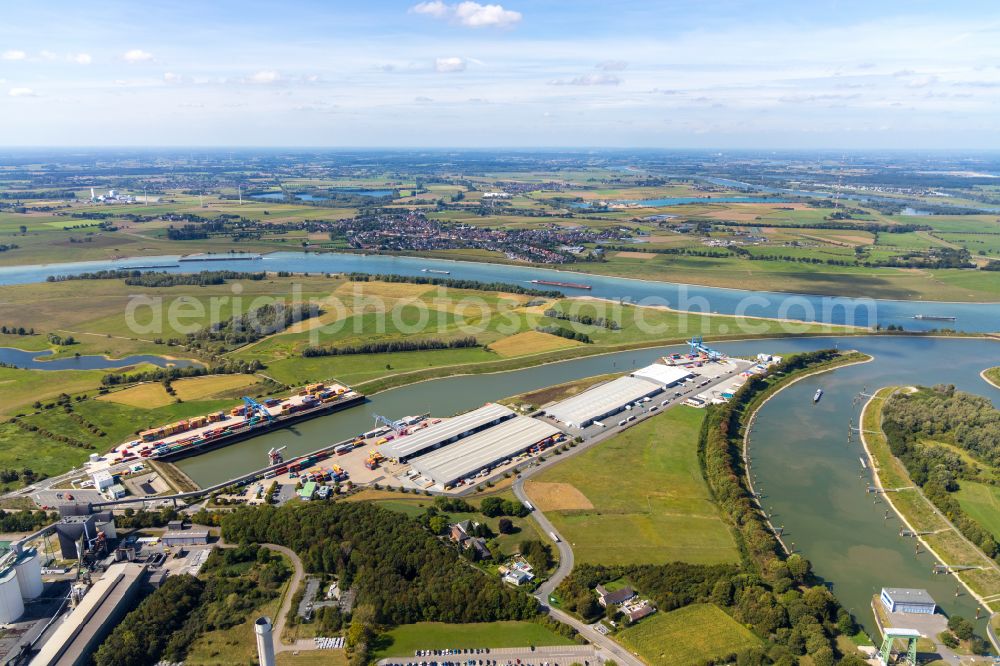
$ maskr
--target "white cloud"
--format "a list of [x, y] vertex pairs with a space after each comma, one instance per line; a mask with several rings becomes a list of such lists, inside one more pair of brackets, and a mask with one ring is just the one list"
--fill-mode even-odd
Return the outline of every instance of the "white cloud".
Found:
[[624, 71], [628, 66], [628, 62], [623, 60], [607, 60], [597, 64], [595, 68], [605, 71]]
[[132, 49], [123, 54], [123, 58], [126, 62], [133, 63], [149, 62], [153, 60], [153, 56], [152, 54], [141, 49]]
[[82, 65], [90, 65], [92, 62], [92, 56], [87, 53], [79, 53], [72, 57], [72, 60], [76, 63]]
[[275, 83], [281, 79], [281, 75], [272, 69], [263, 69], [258, 72], [254, 73], [254, 75], [249, 78], [250, 83]]
[[182, 76], [173, 72], [165, 72], [163, 75], [164, 82], [169, 83], [182, 83]]
[[411, 7], [410, 11], [413, 13], [429, 15], [438, 18], [443, 18], [448, 16], [451, 11], [450, 7], [440, 0], [434, 0], [432, 1], [422, 2]]
[[252, 75], [248, 80], [249, 82], [257, 84], [270, 84], [278, 82], [281, 78], [278, 72], [274, 70], [260, 70]]
[[28, 57], [25, 51], [19, 50], [7, 50], [0, 55], [0, 59], [10, 61], [15, 61], [24, 60]]
[[32, 97], [37, 96], [35, 92], [30, 88], [23, 87], [17, 87], [9, 89], [8, 94], [11, 97]]
[[617, 75], [603, 73], [601, 74], [588, 74], [568, 79], [559, 79], [551, 81], [549, 84], [559, 86], [565, 85], [580, 86], [604, 86], [606, 85], [615, 86], [619, 85], [622, 81]]
[[454, 72], [460, 72], [465, 70], [467, 65], [465, 60], [459, 57], [442, 57], [435, 60], [435, 71], [445, 73]]
[[44, 60], [51, 61], [57, 59], [57, 54], [53, 52], [46, 50], [42, 50], [39, 55]]
[[470, 28], [493, 27], [505, 28], [510, 27], [520, 22], [523, 16], [520, 12], [506, 9], [500, 4], [482, 4], [469, 0], [453, 4], [447, 4], [440, 0], [429, 0], [418, 4], [411, 7], [410, 12], [429, 16], [440, 19], [447, 19], [457, 24]]

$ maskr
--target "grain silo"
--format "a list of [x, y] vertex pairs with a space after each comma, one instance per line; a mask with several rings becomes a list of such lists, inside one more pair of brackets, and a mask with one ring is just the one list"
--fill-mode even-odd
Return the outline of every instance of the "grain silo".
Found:
[[21, 595], [24, 600], [31, 600], [40, 596], [43, 591], [43, 584], [41, 574], [41, 562], [36, 549], [26, 549], [19, 556], [14, 566]]
[[0, 572], [0, 625], [11, 624], [23, 615], [24, 609], [21, 593], [14, 567], [10, 567]]

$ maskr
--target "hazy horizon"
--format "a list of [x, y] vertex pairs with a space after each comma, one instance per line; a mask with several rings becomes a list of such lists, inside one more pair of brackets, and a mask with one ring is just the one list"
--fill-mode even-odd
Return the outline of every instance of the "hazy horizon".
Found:
[[557, 2], [552, 0], [376, 1], [363, 5], [297, 0], [292, 2], [134, 3], [112, 0], [87, 5], [60, 0], [6, 8], [0, 35], [0, 147], [159, 147], [385, 149], [611, 149], [790, 150], [1000, 149], [1000, 8], [994, 3], [963, 0], [954, 3], [829, 1], [809, 4], [724, 1], [708, 4], [659, 0], [647, 3]]

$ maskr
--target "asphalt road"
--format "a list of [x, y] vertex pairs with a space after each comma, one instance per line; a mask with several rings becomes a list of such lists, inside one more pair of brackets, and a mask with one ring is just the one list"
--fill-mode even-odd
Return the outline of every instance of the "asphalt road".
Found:
[[[574, 627], [586, 639], [604, 651], [603, 659], [613, 659], [621, 666], [644, 666], [643, 662], [614, 640], [596, 631], [593, 625], [588, 625], [565, 612], [551, 607], [549, 603], [549, 596], [572, 571], [574, 564], [574, 556], [571, 546], [555, 528], [545, 515], [536, 506], [531, 515], [546, 534], [553, 533], [560, 537], [555, 544], [559, 554], [559, 563], [553, 575], [539, 586], [534, 594], [540, 603], [554, 619]], [[537, 463], [520, 473], [512, 485], [513, 494], [522, 502], [528, 502], [535, 506], [525, 492], [523, 485], [525, 480], [553, 464], [565, 460], [568, 455], [574, 455], [617, 435], [621, 432], [676, 405], [683, 403], [688, 397], [707, 391], [739, 374], [741, 368], [713, 379], [708, 386], [682, 390], [684, 395], [673, 398], [674, 389], [668, 389], [668, 404], [660, 406], [663, 398], [646, 403], [645, 409], [630, 412], [638, 418], [625, 426], [614, 425], [601, 429], [562, 456], [550, 456], [548, 460]], [[658, 405], [657, 411], [649, 412], [649, 406]], [[608, 420], [617, 424], [617, 420], [613, 418]]]

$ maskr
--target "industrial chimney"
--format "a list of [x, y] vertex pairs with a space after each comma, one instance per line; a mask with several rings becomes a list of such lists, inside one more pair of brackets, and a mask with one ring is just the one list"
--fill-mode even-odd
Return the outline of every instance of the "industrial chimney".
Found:
[[260, 666], [275, 666], [275, 656], [273, 642], [272, 627], [270, 618], [263, 616], [255, 621], [254, 625]]

